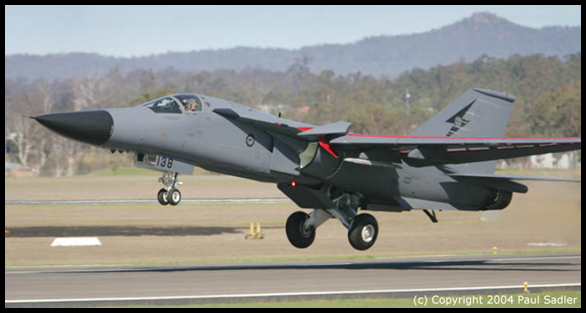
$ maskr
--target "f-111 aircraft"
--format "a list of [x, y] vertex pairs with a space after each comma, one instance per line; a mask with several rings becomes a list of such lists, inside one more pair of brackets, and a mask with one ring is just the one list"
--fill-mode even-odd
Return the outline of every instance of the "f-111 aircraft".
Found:
[[161, 205], [178, 205], [181, 201], [178, 174], [192, 174], [196, 166], [210, 171], [274, 184], [300, 208], [313, 210], [310, 214], [299, 212], [292, 214], [286, 224], [286, 233], [292, 245], [301, 249], [310, 247], [315, 240], [317, 229], [328, 220], [337, 218], [348, 231], [349, 243], [359, 251], [369, 250], [375, 243], [379, 234], [379, 225], [373, 216], [359, 211], [399, 212], [421, 210], [435, 223], [437, 219], [435, 211], [454, 210], [467, 212], [501, 210], [510, 206], [514, 193], [528, 193], [528, 187], [520, 182], [528, 180], [569, 181], [556, 179], [494, 175], [497, 160], [544, 154], [581, 150], [581, 138], [504, 138], [515, 97], [485, 89], [470, 89], [409, 136], [375, 136], [349, 133], [351, 123], [341, 122], [320, 126], [305, 124], [270, 115], [230, 101], [194, 94], [179, 94], [160, 98], [136, 107], [43, 115], [33, 118], [49, 129], [70, 139], [116, 151], [134, 153], [136, 166], [162, 172], [161, 182], [164, 186], [157, 195]]

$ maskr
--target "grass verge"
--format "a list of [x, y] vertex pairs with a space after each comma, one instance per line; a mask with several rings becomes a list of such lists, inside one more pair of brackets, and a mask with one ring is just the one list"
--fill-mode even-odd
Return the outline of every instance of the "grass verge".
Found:
[[[184, 306], [179, 308], [248, 308], [252, 309], [265, 308], [414, 308], [418, 307], [429, 308], [581, 308], [581, 292], [570, 291], [566, 292], [561, 291], [533, 294], [498, 295], [490, 296], [445, 296], [434, 298], [428, 298], [428, 305], [420, 305], [416, 306], [413, 299], [371, 299], [349, 300], [328, 300], [284, 302], [261, 302]], [[154, 308], [152, 307], [140, 307], [143, 308]]]

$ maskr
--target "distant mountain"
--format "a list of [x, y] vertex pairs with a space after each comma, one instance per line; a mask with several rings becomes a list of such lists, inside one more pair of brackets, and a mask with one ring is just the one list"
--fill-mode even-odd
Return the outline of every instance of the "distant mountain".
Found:
[[480, 13], [451, 25], [424, 33], [407, 35], [370, 37], [351, 44], [333, 44], [305, 47], [297, 50], [250, 48], [243, 47], [221, 50], [207, 50], [181, 53], [173, 52], [164, 54], [133, 58], [118, 58], [82, 53], [57, 54], [44, 56], [30, 55], [15, 55], [5, 56], [5, 79], [14, 79], [18, 78], [35, 79], [41, 77], [52, 79], [59, 79], [103, 73], [116, 66], [125, 71], [140, 69], [148, 69], [159, 71], [171, 68], [182, 71], [195, 71], [225, 69], [242, 70], [248, 68], [262, 68], [275, 71], [286, 71], [298, 59], [305, 55], [313, 58], [310, 66], [312, 71], [332, 70], [339, 75], [357, 72], [376, 76], [383, 75], [395, 77], [408, 70], [415, 68], [427, 69], [439, 65], [449, 65], [461, 60], [472, 61], [484, 54], [494, 57], [507, 58], [516, 54], [524, 55], [539, 54], [562, 57], [569, 54], [581, 52], [581, 27], [548, 27], [537, 29], [521, 26], [489, 13]]

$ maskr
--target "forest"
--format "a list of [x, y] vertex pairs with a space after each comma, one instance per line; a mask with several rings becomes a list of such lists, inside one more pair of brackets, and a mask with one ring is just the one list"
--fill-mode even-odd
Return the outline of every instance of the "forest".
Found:
[[306, 55], [296, 60], [284, 71], [279, 72], [250, 68], [239, 71], [230, 70], [202, 71], [180, 71], [174, 68], [161, 71], [135, 70], [127, 73], [116, 67], [93, 75], [60, 80], [5, 80], [5, 161], [21, 164], [40, 176], [73, 176], [110, 168], [114, 169], [131, 165], [131, 159], [63, 139], [49, 132], [28, 118], [47, 113], [134, 106], [164, 95], [178, 93], [193, 93], [226, 99], [275, 114], [282, 113], [284, 118], [320, 125], [343, 120], [354, 123], [351, 131], [359, 133], [390, 135], [407, 135], [469, 88], [485, 88], [517, 96], [507, 135], [512, 137], [581, 136], [581, 52], [561, 58], [538, 55], [498, 59], [485, 55], [470, 63], [462, 61], [449, 66], [439, 66], [427, 70], [413, 69], [394, 79], [364, 75], [359, 72], [341, 75], [331, 71], [315, 73], [310, 70], [312, 58]]

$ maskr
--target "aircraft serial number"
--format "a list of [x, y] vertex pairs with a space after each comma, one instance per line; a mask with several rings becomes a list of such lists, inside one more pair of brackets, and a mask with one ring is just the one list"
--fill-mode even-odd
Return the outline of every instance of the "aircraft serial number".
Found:
[[157, 167], [162, 168], [173, 169], [174, 159], [163, 156], [158, 156], [157, 158], [156, 165]]

